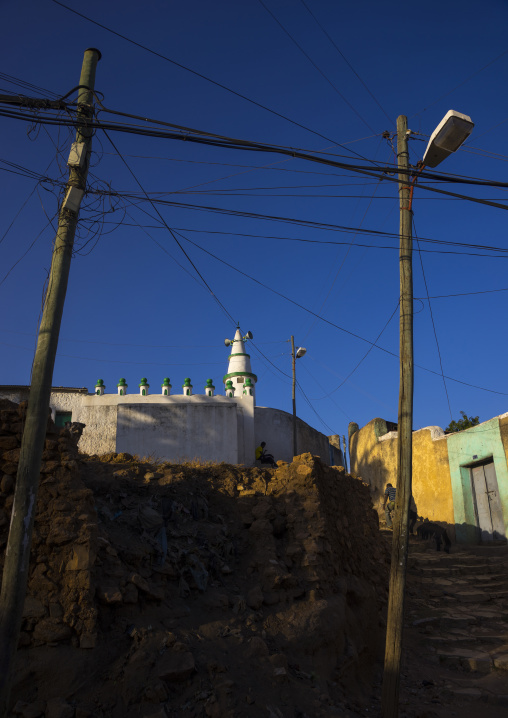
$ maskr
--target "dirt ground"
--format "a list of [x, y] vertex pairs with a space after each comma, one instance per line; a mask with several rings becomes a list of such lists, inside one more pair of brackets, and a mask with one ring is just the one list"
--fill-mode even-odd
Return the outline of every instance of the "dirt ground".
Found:
[[[30, 574], [12, 696], [12, 715], [30, 718], [302, 718], [379, 716], [391, 533], [381, 530], [366, 484], [305, 454], [275, 470], [226, 466], [175, 465], [146, 461], [125, 453], [93, 458], [78, 453], [75, 438], [49, 424], [39, 493]], [[428, 643], [439, 637], [442, 615], [459, 610], [433, 580], [435, 550], [416, 542], [411, 545], [401, 697], [401, 718], [498, 717], [506, 711], [507, 671], [470, 672], [463, 660], [448, 661]], [[4, 402], [0, 408], [1, 493], [0, 552], [5, 549], [24, 408]], [[471, 680], [479, 680], [472, 695], [466, 691]]]

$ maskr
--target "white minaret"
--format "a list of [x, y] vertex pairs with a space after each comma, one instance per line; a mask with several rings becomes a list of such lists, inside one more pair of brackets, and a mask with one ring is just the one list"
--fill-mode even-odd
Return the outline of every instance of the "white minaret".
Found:
[[226, 345], [231, 347], [231, 353], [229, 357], [228, 373], [223, 377], [224, 386], [230, 379], [238, 397], [241, 396], [246, 380], [250, 378], [250, 382], [252, 390], [252, 395], [255, 396], [255, 385], [257, 381], [257, 376], [253, 374], [251, 368], [250, 355], [245, 352], [245, 341], [252, 338], [252, 334], [250, 332], [243, 338], [239, 328], [237, 328], [234, 340], [226, 340]]

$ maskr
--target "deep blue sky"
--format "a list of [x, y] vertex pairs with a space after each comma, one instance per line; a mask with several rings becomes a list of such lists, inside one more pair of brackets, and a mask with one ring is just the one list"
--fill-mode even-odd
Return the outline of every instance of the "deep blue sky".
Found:
[[[78, 83], [83, 53], [90, 46], [101, 49], [96, 85], [107, 107], [230, 136], [338, 154], [358, 158], [332, 143], [340, 143], [371, 161], [393, 164], [394, 154], [382, 131], [394, 132], [397, 116], [405, 113], [415, 134], [410, 142], [412, 163], [422, 157], [428, 136], [450, 108], [469, 114], [476, 125], [468, 144], [439, 167], [443, 172], [506, 181], [508, 106], [506, 87], [508, 64], [508, 52], [508, 7], [505, 1], [404, 3], [305, 1], [344, 56], [329, 41], [300, 0], [263, 0], [271, 11], [356, 112], [341, 98], [257, 0], [182, 3], [157, 1], [67, 1], [68, 5], [122, 34], [229, 87], [309, 128], [300, 128], [103, 30], [48, 0], [2, 0], [1, 71], [63, 96]], [[119, 200], [108, 215], [98, 242], [90, 242], [73, 260], [53, 384], [93, 388], [99, 376], [114, 393], [119, 377], [126, 377], [132, 392], [145, 375], [156, 393], [166, 375], [177, 392], [188, 375], [199, 394], [210, 376], [220, 391], [228, 353], [222, 341], [234, 335], [234, 325], [193, 276], [194, 271], [165, 228], [160, 226], [150, 205]], [[253, 370], [258, 376], [258, 404], [291, 411], [290, 335], [308, 352], [297, 364], [297, 377], [315, 412], [298, 392], [298, 415], [325, 433], [345, 433], [351, 419], [362, 425], [377, 415], [396, 422], [398, 395], [398, 360], [374, 348], [348, 382], [328, 397], [363, 357], [369, 345], [322, 322], [181, 240], [190, 257], [224, 306], [273, 364], [251, 347]], [[230, 264], [344, 328], [373, 342], [396, 307], [399, 295], [397, 250], [358, 247], [361, 242], [396, 245], [396, 240], [305, 228], [299, 225], [172, 207], [159, 208], [167, 223]], [[276, 155], [235, 151], [112, 132], [112, 138], [147, 192], [189, 192], [166, 197], [175, 201], [398, 233], [398, 198], [395, 184]], [[453, 418], [462, 410], [486, 420], [508, 410], [506, 314], [507, 291], [431, 300], [445, 375], [506, 394], [495, 394], [447, 380]], [[0, 325], [0, 384], [28, 384], [44, 283], [50, 263], [53, 230], [48, 226], [0, 286], [2, 309]], [[413, 209], [417, 233], [422, 237], [506, 247], [506, 211], [437, 195], [416, 187]], [[3, 158], [55, 179], [64, 178], [71, 134], [66, 128], [30, 129], [26, 123], [0, 117]], [[425, 252], [422, 256], [430, 296], [507, 288], [506, 259]], [[1, 281], [56, 213], [58, 192], [39, 185], [0, 244]], [[414, 427], [449, 424], [450, 414], [441, 377], [415, 369]], [[139, 190], [106, 138], [96, 136], [91, 184], [119, 192]], [[428, 303], [415, 301], [415, 362], [439, 373], [440, 367]], [[2, 171], [1, 238], [34, 188], [35, 180]], [[506, 190], [444, 184], [450, 191], [503, 200]], [[398, 354], [398, 313], [378, 342]], [[414, 296], [426, 297], [419, 256], [414, 252]], [[287, 241], [274, 236], [351, 243], [351, 247]], [[83, 220], [102, 216], [102, 206], [94, 204], [80, 213]], [[92, 236], [84, 223], [78, 248]], [[3, 78], [0, 93], [16, 89]], [[422, 243], [422, 249], [454, 249]], [[377, 104], [344, 59], [357, 71]]]

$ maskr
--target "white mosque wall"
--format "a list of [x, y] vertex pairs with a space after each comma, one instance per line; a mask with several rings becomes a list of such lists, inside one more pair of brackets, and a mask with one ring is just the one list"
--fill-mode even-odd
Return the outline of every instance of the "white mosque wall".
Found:
[[169, 405], [145, 403], [134, 404], [128, 403], [118, 406], [116, 445], [117, 452], [125, 452], [177, 462], [188, 460], [195, 460], [217, 462], [238, 463], [237, 415], [235, 402], [206, 401], [207, 397], [198, 397], [201, 401], [188, 401], [173, 402]]
[[83, 405], [80, 412], [76, 412], [76, 418], [72, 417], [72, 421], [79, 421], [85, 424], [82, 437], [79, 442], [79, 450], [89, 455], [98, 454], [98, 455], [117, 452], [116, 446], [117, 428], [118, 405], [96, 402], [92, 404], [87, 402], [89, 398], [93, 399], [96, 397], [83, 397]]
[[[255, 445], [258, 446], [262, 441], [266, 441], [266, 451], [274, 456], [274, 460], [283, 460], [291, 463], [293, 456], [293, 415], [281, 410], [264, 407], [255, 407]], [[297, 448], [298, 454], [306, 452], [319, 456], [325, 464], [342, 465], [342, 455], [340, 450], [330, 445], [328, 437], [297, 418]]]
[[[70, 388], [60, 391], [56, 388], [51, 394], [50, 405], [54, 420], [58, 411], [71, 415], [69, 420], [85, 423], [85, 427], [79, 443], [80, 450], [88, 454], [124, 452], [174, 461], [198, 459], [206, 461], [253, 465], [255, 449], [262, 441], [266, 441], [268, 450], [275, 458], [290, 462], [293, 458], [292, 443], [292, 415], [280, 410], [255, 406], [255, 398], [241, 394], [232, 399], [222, 396], [208, 397], [200, 394], [187, 397], [179, 394], [167, 397], [160, 394], [147, 395], [88, 394], [85, 389]], [[297, 444], [299, 453], [308, 452], [320, 456], [325, 463], [340, 465], [342, 461], [341, 451], [333, 447], [331, 456], [328, 438], [297, 418]], [[0, 396], [18, 402], [28, 400], [29, 387], [0, 387]]]

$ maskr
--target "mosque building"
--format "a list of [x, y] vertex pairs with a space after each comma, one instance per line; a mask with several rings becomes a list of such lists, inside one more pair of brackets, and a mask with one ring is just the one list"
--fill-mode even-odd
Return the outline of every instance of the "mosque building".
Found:
[[[224, 395], [216, 394], [212, 379], [208, 379], [202, 393], [195, 393], [190, 378], [185, 378], [179, 391], [174, 390], [169, 377], [164, 378], [159, 391], [151, 391], [147, 378], [142, 378], [135, 392], [129, 393], [129, 385], [124, 377], [119, 380], [116, 393], [107, 393], [104, 381], [99, 378], [91, 395], [87, 388], [53, 387], [50, 402], [53, 419], [57, 426], [64, 426], [66, 422], [82, 422], [85, 426], [79, 445], [80, 450], [88, 454], [123, 452], [175, 462], [194, 460], [249, 465], [255, 465], [255, 449], [263, 440], [276, 460], [292, 461], [293, 455], [292, 415], [279, 409], [256, 406], [257, 375], [252, 372], [250, 356], [246, 351], [246, 344], [253, 336], [249, 333], [243, 337], [238, 327], [234, 339], [225, 341], [231, 348], [227, 373], [223, 377]], [[309, 452], [320, 457], [326, 464], [343, 465], [338, 436], [328, 437], [297, 418], [297, 453]], [[19, 402], [28, 399], [30, 386], [0, 385], [0, 397]]]

